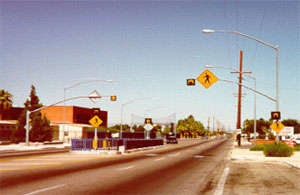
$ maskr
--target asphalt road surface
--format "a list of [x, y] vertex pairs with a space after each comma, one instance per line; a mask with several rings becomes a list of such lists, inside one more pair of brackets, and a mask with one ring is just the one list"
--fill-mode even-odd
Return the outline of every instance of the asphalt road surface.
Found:
[[[98, 157], [68, 161], [62, 163], [57, 159], [56, 164], [47, 162], [33, 166], [18, 168], [5, 168], [0, 171], [1, 183], [0, 181], [1, 194], [108, 194], [213, 194], [221, 176], [225, 168], [229, 161], [229, 152], [233, 145], [233, 139], [225, 139], [199, 140], [184, 141], [177, 145], [153, 150], [139, 152], [113, 157]], [[3, 166], [13, 166], [18, 160], [9, 160], [1, 162]], [[24, 164], [31, 159], [26, 158], [23, 162]], [[58, 156], [53, 155], [48, 157], [54, 159]], [[40, 161], [46, 158], [40, 157]]]

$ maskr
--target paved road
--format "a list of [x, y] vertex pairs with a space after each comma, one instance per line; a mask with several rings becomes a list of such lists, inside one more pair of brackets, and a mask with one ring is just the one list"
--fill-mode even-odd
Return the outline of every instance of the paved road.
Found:
[[0, 176], [1, 180], [0, 184], [1, 190], [1, 194], [204, 194], [213, 194], [217, 183], [229, 159], [229, 151], [232, 147], [233, 139], [224, 139], [220, 140], [192, 141], [186, 141], [179, 146], [175, 146], [125, 155], [114, 157], [98, 157], [81, 160], [70, 161], [56, 165], [47, 164], [36, 167], [36, 166], [13, 170], [3, 169]]

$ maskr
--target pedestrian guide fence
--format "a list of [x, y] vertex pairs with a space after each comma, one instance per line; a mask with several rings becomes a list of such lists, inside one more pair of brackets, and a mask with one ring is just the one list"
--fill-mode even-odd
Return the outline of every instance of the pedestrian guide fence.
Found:
[[163, 145], [163, 139], [98, 139], [97, 142], [97, 146], [95, 149], [93, 146], [93, 139], [72, 139], [71, 145], [71, 149], [74, 150], [119, 150], [119, 147], [124, 146], [124, 149], [127, 150], [138, 148], [141, 148], [155, 146]]

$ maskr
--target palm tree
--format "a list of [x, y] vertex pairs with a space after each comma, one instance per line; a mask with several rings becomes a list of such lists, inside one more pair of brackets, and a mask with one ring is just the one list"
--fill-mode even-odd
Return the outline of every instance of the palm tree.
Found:
[[2, 120], [2, 117], [5, 111], [9, 109], [12, 105], [12, 96], [9, 92], [4, 90], [5, 89], [1, 89], [0, 92], [0, 120]]

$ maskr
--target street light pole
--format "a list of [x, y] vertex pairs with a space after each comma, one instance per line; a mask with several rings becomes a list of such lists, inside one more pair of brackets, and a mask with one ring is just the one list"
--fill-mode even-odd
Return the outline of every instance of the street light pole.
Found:
[[[263, 44], [276, 50], [276, 111], [279, 111], [279, 47], [278, 45], [274, 46], [269, 44], [265, 42], [248, 35], [239, 32], [233, 31], [221, 30], [217, 30], [203, 29], [202, 32], [205, 33], [209, 34], [210, 33], [220, 32], [221, 33], [228, 33], [240, 35], [256, 41]], [[278, 136], [277, 134], [277, 138], [278, 140]]]
[[103, 80], [93, 79], [91, 80], [83, 81], [75, 84], [66, 88], [64, 88], [64, 99], [63, 104], [64, 102], [63, 113], [63, 132], [64, 130], [63, 135], [63, 141], [64, 143], [65, 127], [65, 118], [66, 106], [65, 102], [66, 96], [66, 91], [79, 85], [92, 82], [114, 82], [114, 80]]

